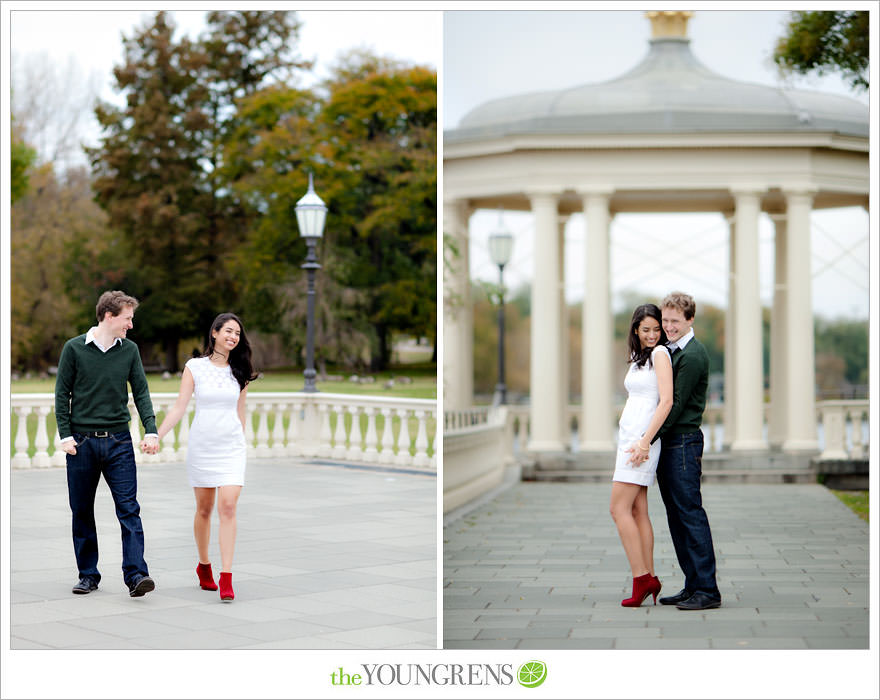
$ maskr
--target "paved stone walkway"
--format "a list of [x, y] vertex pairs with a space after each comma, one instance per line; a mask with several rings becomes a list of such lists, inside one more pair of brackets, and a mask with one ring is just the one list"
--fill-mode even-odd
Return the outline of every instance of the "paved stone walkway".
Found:
[[[216, 592], [202, 591], [195, 582], [197, 557], [192, 535], [194, 500], [182, 464], [148, 464], [139, 466], [139, 495], [145, 532], [146, 558], [157, 589], [141, 598], [131, 599], [122, 580], [120, 534], [109, 490], [101, 480], [96, 505], [102, 579], [99, 590], [84, 596], [70, 593], [76, 578], [64, 468], [11, 471], [11, 649], [295, 649], [433, 649], [437, 648], [436, 476], [389, 469], [309, 463], [297, 460], [251, 460], [248, 465], [247, 482], [239, 502], [238, 533], [233, 576], [236, 601], [222, 605]], [[211, 550], [215, 571], [219, 571], [218, 520], [214, 514]]]
[[[444, 648], [471, 649], [801, 649], [805, 648], [868, 649], [869, 634], [868, 599], [869, 527], [821, 485], [703, 484], [703, 496], [713, 533], [723, 607], [703, 612], [680, 611], [673, 606], [652, 606], [649, 599], [640, 609], [623, 608], [619, 602], [631, 593], [630, 570], [608, 510], [611, 483], [518, 483], [467, 514], [447, 524], [444, 531]], [[649, 507], [654, 527], [656, 571], [668, 596], [683, 587], [657, 487], [649, 489]]]

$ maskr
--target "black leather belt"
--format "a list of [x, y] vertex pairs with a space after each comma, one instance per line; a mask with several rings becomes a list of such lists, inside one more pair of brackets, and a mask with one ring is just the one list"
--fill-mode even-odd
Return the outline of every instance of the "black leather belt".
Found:
[[105, 431], [91, 431], [87, 432], [80, 433], [89, 437], [104, 438], [111, 437], [112, 433]]

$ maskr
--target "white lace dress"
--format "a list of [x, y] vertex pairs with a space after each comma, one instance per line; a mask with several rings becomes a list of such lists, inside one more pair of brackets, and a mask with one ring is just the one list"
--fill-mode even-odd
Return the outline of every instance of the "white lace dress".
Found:
[[240, 388], [229, 367], [217, 367], [206, 357], [189, 359], [186, 364], [194, 378], [196, 406], [194, 419], [190, 428], [186, 461], [189, 484], [194, 487], [215, 487], [229, 485], [244, 485], [246, 458], [246, 443], [243, 429], [237, 410]]
[[[656, 373], [653, 366], [646, 362], [641, 369], [632, 362], [624, 381], [624, 385], [628, 393], [628, 397], [620, 418], [615, 469], [612, 480], [649, 486], [654, 483], [661, 447], [659, 438], [651, 446], [648, 460], [637, 467], [628, 463], [632, 454], [625, 451], [644, 433], [650, 423], [659, 402], [659, 393]], [[657, 353], [663, 352], [669, 354], [669, 349], [659, 344], [652, 353], [652, 364]]]

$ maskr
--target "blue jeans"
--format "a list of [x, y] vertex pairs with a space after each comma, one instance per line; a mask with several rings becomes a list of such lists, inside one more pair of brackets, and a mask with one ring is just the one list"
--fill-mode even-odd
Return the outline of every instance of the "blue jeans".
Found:
[[75, 555], [80, 577], [87, 577], [98, 583], [101, 578], [98, 568], [98, 544], [94, 512], [94, 506], [97, 487], [102, 473], [111, 492], [122, 534], [122, 569], [125, 583], [129, 585], [137, 574], [148, 575], [147, 565], [144, 559], [144, 538], [137, 495], [137, 482], [135, 458], [130, 432], [125, 431], [101, 437], [74, 432], [77, 454], [66, 454], [69, 501], [72, 513], [72, 530]]
[[684, 589], [690, 593], [701, 592], [716, 598], [721, 598], [716, 582], [716, 564], [711, 533], [707, 516], [703, 508], [700, 489], [703, 446], [703, 435], [701, 431], [679, 435], [662, 436], [662, 447], [656, 475], [659, 488], [665, 507], [671, 536], [679, 564], [685, 577]]

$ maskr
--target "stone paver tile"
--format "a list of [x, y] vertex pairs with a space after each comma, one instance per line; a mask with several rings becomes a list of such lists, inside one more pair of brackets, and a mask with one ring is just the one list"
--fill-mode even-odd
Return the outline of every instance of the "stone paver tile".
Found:
[[157, 636], [176, 632], [179, 628], [171, 625], [139, 619], [130, 615], [114, 615], [94, 618], [83, 618], [69, 623], [83, 629], [92, 630], [115, 636], [124, 639], [130, 639], [148, 636]]
[[253, 638], [231, 634], [225, 629], [185, 629], [166, 635], [144, 637], [136, 640], [147, 648], [154, 649], [237, 649], [254, 642]]
[[315, 650], [333, 650], [360, 649], [358, 645], [350, 644], [337, 640], [333, 640], [318, 636], [304, 636], [304, 637], [281, 639], [274, 641], [251, 644], [245, 644], [237, 648], [250, 650], [267, 649], [292, 649]]
[[713, 637], [710, 641], [712, 649], [776, 649], [780, 650], [791, 649], [803, 649], [808, 648], [806, 641], [800, 637], [781, 638], [777, 637], [761, 637], [741, 639], [735, 638], [725, 638]]
[[611, 626], [595, 627], [586, 626], [582, 627], [576, 627], [572, 629], [570, 637], [576, 639], [599, 638], [629, 638], [633, 637], [640, 638], [654, 638], [662, 636], [660, 628], [654, 627], [615, 627]]
[[482, 628], [476, 637], [477, 640], [484, 639], [547, 639], [566, 638], [569, 636], [570, 628], [562, 626], [548, 628], [536, 628], [532, 627], [520, 628]]
[[[452, 639], [448, 640], [444, 640], [443, 649], [512, 649], [516, 648], [521, 640], [517, 639], [495, 640], [461, 640]], [[546, 648], [543, 645], [539, 648]]]
[[49, 622], [46, 623], [16, 626], [11, 627], [11, 636], [45, 645], [55, 649], [69, 649], [79, 645], [93, 643], [102, 643], [108, 645], [104, 648], [112, 649], [121, 637], [93, 630], [89, 630], [63, 622]]
[[390, 625], [388, 626], [380, 626], [332, 633], [321, 635], [327, 638], [361, 646], [361, 648], [379, 648], [390, 649], [402, 644], [421, 643], [432, 645], [436, 643], [435, 635]]
[[368, 610], [355, 610], [344, 612], [337, 612], [318, 615], [311, 615], [297, 618], [301, 621], [328, 627], [338, 630], [346, 630], [384, 625], [399, 625], [413, 620], [405, 617], [389, 615]]
[[640, 638], [620, 637], [615, 640], [614, 648], [620, 649], [711, 649], [709, 640], [700, 638], [681, 638], [675, 639], [661, 638]]
[[443, 629], [444, 644], [449, 641], [468, 640], [473, 640], [479, 632], [479, 628], [470, 626], [468, 627], [458, 628], [450, 624], [446, 624]]
[[255, 622], [228, 625], [222, 629], [229, 634], [244, 638], [249, 638], [259, 642], [271, 642], [289, 638], [295, 638], [301, 636], [323, 636], [327, 633], [338, 631], [338, 628], [327, 625], [309, 623], [299, 619], [282, 620]]

